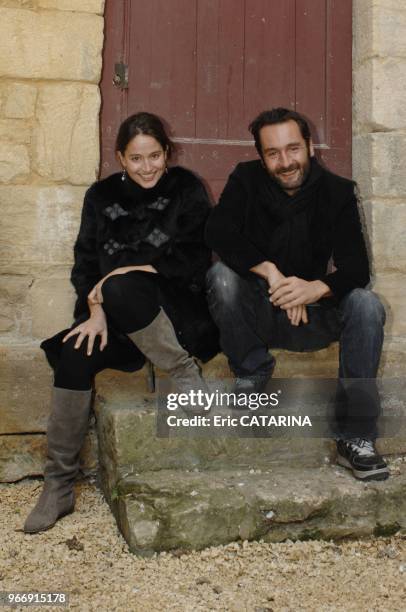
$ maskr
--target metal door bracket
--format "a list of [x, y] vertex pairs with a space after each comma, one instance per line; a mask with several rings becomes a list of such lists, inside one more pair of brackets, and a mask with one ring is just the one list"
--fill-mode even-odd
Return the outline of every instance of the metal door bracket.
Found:
[[121, 62], [119, 63], [115, 63], [115, 73], [113, 79], [113, 83], [115, 87], [122, 89], [128, 89], [128, 65]]

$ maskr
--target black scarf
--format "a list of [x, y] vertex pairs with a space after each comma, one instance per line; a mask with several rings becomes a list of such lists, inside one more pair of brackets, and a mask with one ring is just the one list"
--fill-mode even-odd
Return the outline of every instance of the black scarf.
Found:
[[323, 170], [316, 159], [312, 157], [308, 175], [304, 183], [294, 195], [289, 196], [276, 181], [274, 181], [264, 169], [263, 177], [258, 188], [258, 194], [257, 209], [264, 222], [256, 230], [257, 237], [261, 242], [261, 248], [267, 255], [270, 261], [273, 261], [281, 272], [286, 275], [294, 274], [304, 278], [310, 278], [314, 269], [314, 253], [317, 248], [315, 242], [323, 238], [315, 228], [320, 223], [321, 196], [321, 190]]

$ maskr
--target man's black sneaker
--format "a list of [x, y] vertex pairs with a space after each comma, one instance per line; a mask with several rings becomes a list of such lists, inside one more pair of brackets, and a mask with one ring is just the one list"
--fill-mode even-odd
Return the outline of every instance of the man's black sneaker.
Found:
[[352, 470], [355, 477], [364, 481], [373, 480], [386, 480], [390, 474], [386, 463], [376, 450], [372, 440], [361, 438], [355, 438], [346, 440], [343, 439], [337, 440], [337, 463]]

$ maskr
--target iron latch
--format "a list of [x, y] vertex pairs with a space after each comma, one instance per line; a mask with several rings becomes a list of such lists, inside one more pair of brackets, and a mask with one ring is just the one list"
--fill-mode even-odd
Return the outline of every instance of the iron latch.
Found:
[[115, 87], [122, 89], [128, 89], [128, 65], [121, 62], [115, 64], [115, 73], [113, 79], [113, 83]]

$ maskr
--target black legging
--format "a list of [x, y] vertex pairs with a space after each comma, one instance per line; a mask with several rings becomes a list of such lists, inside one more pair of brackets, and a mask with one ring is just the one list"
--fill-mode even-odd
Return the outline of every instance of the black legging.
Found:
[[[151, 323], [159, 313], [161, 300], [160, 296], [158, 275], [152, 273], [135, 271], [124, 274], [111, 276], [103, 284], [102, 290], [103, 298], [103, 308], [116, 329], [124, 333], [129, 333], [142, 329]], [[74, 348], [77, 338], [73, 337], [63, 344], [59, 363], [55, 373], [55, 386], [75, 390], [87, 390], [91, 388], [95, 374], [108, 367], [113, 367], [114, 363], [118, 361], [121, 346], [118, 340], [109, 334], [108, 343], [103, 351], [99, 351], [100, 337], [96, 338], [92, 354], [87, 356], [87, 337], [82, 343], [79, 349]]]

